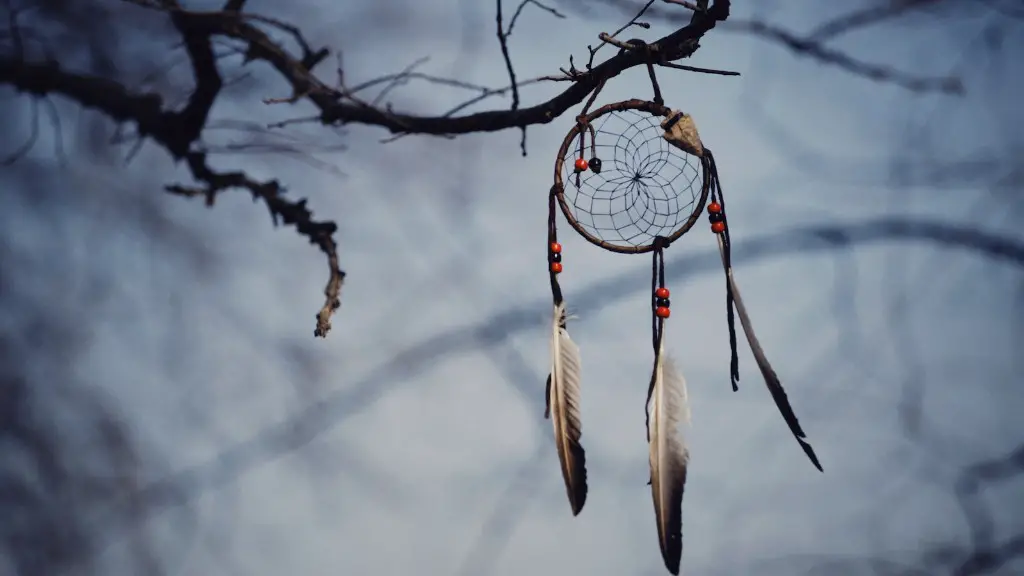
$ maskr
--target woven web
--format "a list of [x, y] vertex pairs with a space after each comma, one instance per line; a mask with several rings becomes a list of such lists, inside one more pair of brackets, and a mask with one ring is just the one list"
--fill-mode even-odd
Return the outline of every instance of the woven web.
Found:
[[656, 236], [669, 236], [689, 219], [701, 191], [701, 179], [697, 159], [671, 145], [664, 139], [659, 117], [636, 110], [606, 112], [591, 123], [596, 132], [592, 153], [590, 130], [584, 130], [585, 158], [589, 161], [594, 153], [602, 161], [601, 172], [596, 174], [589, 169], [577, 175], [574, 170], [574, 162], [579, 156], [579, 139], [575, 140], [563, 160], [564, 196], [579, 224], [597, 238], [616, 245], [641, 246], [650, 244]]

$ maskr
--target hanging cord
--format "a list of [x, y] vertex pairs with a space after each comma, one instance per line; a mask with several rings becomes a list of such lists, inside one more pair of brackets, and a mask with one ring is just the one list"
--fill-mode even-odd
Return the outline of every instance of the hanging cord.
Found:
[[[578, 190], [582, 183], [582, 173], [590, 167], [594, 173], [600, 173], [601, 167], [601, 163], [596, 154], [596, 131], [584, 113], [577, 117], [577, 122], [579, 131], [578, 146], [578, 154], [576, 159], [573, 164], [574, 169], [575, 185]], [[588, 131], [590, 135], [590, 141], [591, 161], [586, 161], [586, 140], [585, 138]]]
[[661, 236], [654, 237], [653, 247], [651, 300], [652, 318], [652, 343], [656, 356], [660, 347], [661, 337], [664, 326], [664, 319], [668, 316], [659, 316], [658, 311], [660, 299], [658, 295], [659, 289], [666, 289], [665, 282], [664, 249], [668, 247], [669, 243], [668, 239]]
[[[557, 240], [557, 228], [556, 209], [557, 195], [561, 190], [558, 184], [553, 184], [549, 193], [548, 230], [547, 239], [548, 269], [551, 289], [555, 308], [563, 304], [563, 296], [557, 276], [562, 270], [562, 246]], [[550, 373], [546, 381], [545, 399], [545, 410], [544, 415], [545, 419], [550, 418], [551, 387], [552, 377]], [[559, 320], [561, 328], [565, 328], [565, 315]]]
[[731, 256], [731, 242], [729, 228], [727, 221], [724, 197], [714, 157], [710, 149], [705, 147], [701, 159], [704, 175], [705, 185], [709, 187], [711, 206], [718, 206], [717, 211], [712, 211], [709, 205], [709, 219], [712, 223], [721, 222], [724, 229], [720, 234], [724, 248], [722, 252], [723, 264], [726, 274], [726, 292], [727, 320], [731, 355], [730, 372], [733, 391], [738, 391], [739, 372], [737, 339], [735, 322], [734, 297], [731, 284], [728, 279], [728, 272], [732, 269]]
[[[588, 117], [588, 111], [595, 101], [598, 95], [604, 87], [605, 82], [603, 79], [595, 88], [588, 99], [580, 113], [576, 118], [579, 135], [578, 157], [574, 164], [575, 172], [575, 184], [578, 190], [581, 184], [582, 174], [589, 166], [589, 164], [594, 164], [593, 173], [599, 173], [601, 164], [596, 155], [596, 132], [594, 128], [590, 123]], [[588, 163], [585, 157], [586, 149], [585, 134], [589, 132], [591, 139], [591, 162]]]
[[750, 319], [735, 283], [733, 276], [731, 258], [731, 240], [727, 223], [724, 199], [713, 155], [709, 149], [705, 148], [702, 163], [705, 173], [705, 185], [709, 187], [711, 201], [707, 207], [712, 232], [716, 234], [726, 275], [727, 303], [732, 361], [731, 372], [733, 391], [738, 390], [738, 359], [734, 319], [734, 314], [738, 317], [756, 363], [765, 381], [766, 386], [792, 433], [807, 456], [818, 470], [822, 471], [821, 465], [803, 430], [800, 425], [781, 383], [776, 373], [770, 364], [754, 332]]
[[548, 227], [548, 259], [549, 275], [553, 300], [556, 306], [563, 302], [563, 296], [557, 276], [562, 270], [562, 248], [557, 239], [557, 219], [556, 221], [557, 209], [556, 205], [559, 189], [557, 185], [553, 185], [550, 191], [549, 198]]
[[[664, 250], [669, 247], [669, 240], [662, 236], [656, 236], [653, 242], [652, 278], [651, 293], [652, 323], [652, 342], [656, 367], [659, 360], [665, 320], [670, 316], [669, 292], [665, 284]], [[647, 402], [649, 405], [654, 389], [655, 377], [653, 373], [648, 392]], [[648, 441], [650, 440], [649, 421], [650, 415], [648, 411], [645, 416], [645, 421], [647, 428]]]

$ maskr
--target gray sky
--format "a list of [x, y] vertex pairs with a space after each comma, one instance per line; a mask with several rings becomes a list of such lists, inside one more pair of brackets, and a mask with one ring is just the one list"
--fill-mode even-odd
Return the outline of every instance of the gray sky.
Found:
[[[562, 223], [567, 301], [579, 318], [569, 327], [583, 355], [583, 428], [592, 489], [582, 515], [571, 517], [543, 408], [550, 302], [542, 245], [552, 158], [571, 121], [569, 117], [528, 131], [529, 157], [520, 158], [517, 131], [448, 139], [410, 137], [385, 145], [383, 131], [351, 126], [342, 140], [349, 150], [319, 156], [344, 175], [280, 158], [225, 157], [220, 165], [280, 179], [321, 217], [337, 220], [341, 262], [348, 275], [334, 329], [325, 341], [311, 338], [327, 270], [319, 253], [291, 230], [271, 228], [266, 209], [242, 194], [223, 194], [213, 210], [139, 186], [156, 174], [175, 175], [162, 151], [148, 145], [123, 174], [99, 171], [73, 160], [66, 173], [108, 191], [57, 226], [68, 247], [58, 261], [72, 270], [102, 269], [112, 283], [90, 313], [87, 345], [74, 360], [74, 373], [120, 408], [145, 452], [143, 485], [172, 479], [186, 487], [188, 502], [157, 515], [149, 525], [173, 574], [336, 574], [662, 574], [649, 491], [643, 409], [652, 360], [649, 342], [649, 258], [609, 255], [587, 244]], [[1003, 454], [1022, 438], [1020, 270], [966, 251], [921, 243], [877, 243], [842, 251], [814, 251], [740, 260], [736, 273], [759, 336], [826, 471], [817, 473], [795, 444], [743, 347], [739, 393], [731, 392], [722, 276], [713, 259], [714, 240], [703, 221], [667, 254], [674, 306], [667, 344], [689, 381], [691, 466], [684, 507], [684, 573], [705, 574], [790, 573], [806, 559], [907, 553], [968, 535], [950, 488], [962, 465]], [[738, 259], [757, 240], [805, 226], [891, 215], [917, 215], [999, 231], [1013, 230], [1020, 216], [995, 207], [990, 192], [974, 184], [893, 187], [884, 181], [890, 158], [941, 158], [998, 144], [1014, 119], [990, 112], [1008, 99], [989, 85], [959, 102], [870, 83], [735, 33], [713, 31], [691, 64], [741, 71], [741, 78], [660, 73], [666, 103], [692, 113], [720, 165]], [[493, 4], [466, 0], [424, 3], [324, 3], [294, 15], [316, 41], [344, 49], [346, 74], [352, 83], [431, 57], [424, 71], [497, 86], [506, 80], [493, 30]], [[562, 21], [528, 8], [509, 43], [522, 78], [550, 74], [622, 20], [610, 9]], [[948, 72], [965, 45], [902, 27], [853, 36], [840, 45], [862, 56], [923, 74]], [[102, 215], [117, 194], [149, 195], [205, 256], [197, 275], [185, 249], [169, 249]], [[461, 96], [449, 90], [415, 84], [394, 91], [395, 106], [426, 113], [444, 110]], [[279, 118], [304, 114], [300, 108], [267, 108], [258, 99], [285, 95], [285, 87], [271, 83], [246, 104], [226, 103], [215, 111], [221, 118]], [[915, 382], [922, 384], [920, 439], [907, 439], [897, 408]], [[598, 102], [651, 95], [643, 70], [617, 77]], [[827, 15], [799, 1], [769, 16], [797, 31], [807, 30]], [[1020, 484], [992, 496], [1020, 530]], [[938, 125], [935, 149], [904, 148], [913, 127]], [[53, 307], [75, 310], [86, 289], [73, 283], [54, 292]], [[120, 540], [98, 558], [114, 575], [124, 560]], [[524, 90], [524, 103], [539, 102], [562, 86]], [[364, 27], [368, 17], [395, 19], [369, 35]], [[253, 2], [253, 10], [279, 14], [271, 2]], [[736, 3], [734, 18], [749, 17], [748, 3]], [[646, 36], [654, 39], [669, 28], [657, 22]], [[12, 236], [30, 244], [33, 226]]]

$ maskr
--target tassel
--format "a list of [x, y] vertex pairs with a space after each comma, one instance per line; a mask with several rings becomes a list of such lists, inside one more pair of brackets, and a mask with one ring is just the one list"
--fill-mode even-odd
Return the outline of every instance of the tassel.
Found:
[[564, 303], [555, 304], [551, 348], [552, 367], [547, 382], [547, 406], [545, 417], [550, 416], [553, 424], [555, 442], [567, 493], [573, 515], [578, 515], [584, 506], [588, 492], [585, 452], [580, 443], [581, 432], [580, 409], [580, 356], [578, 347], [571, 339], [566, 329], [566, 312]]
[[726, 278], [727, 309], [731, 354], [731, 375], [734, 392], [738, 389], [737, 383], [739, 379], [738, 360], [734, 313], [739, 315], [741, 325], [753, 354], [771, 395], [791, 431], [805, 453], [817, 469], [824, 471], [813, 449], [808, 442], [778, 377], [768, 361], [754, 333], [751, 321], [741, 297], [734, 278], [731, 260], [731, 242], [723, 195], [712, 150], [705, 147], [701, 161], [704, 169], [704, 183], [709, 189], [712, 204], [708, 208], [712, 229], [716, 236]]
[[734, 278], [733, 270], [727, 259], [727, 246], [722, 234], [717, 234], [717, 239], [730, 293], [743, 330], [756, 362], [763, 376], [770, 393], [788, 426], [803, 450], [816, 468], [823, 473], [823, 469], [812, 447], [807, 441], [806, 436], [789, 402], [786, 394], [776, 373], [768, 361], [760, 344], [754, 332], [750, 318], [742, 299]]
[[648, 404], [648, 434], [650, 453], [651, 486], [660, 548], [666, 568], [674, 575], [679, 574], [682, 551], [682, 505], [689, 458], [689, 452], [684, 439], [676, 429], [683, 420], [689, 425], [690, 417], [685, 380], [673, 361], [665, 355], [663, 344], [659, 342], [659, 348], [656, 354], [654, 370], [650, 384]]
[[[704, 175], [704, 186], [709, 189], [712, 205], [717, 204], [718, 208], [717, 217], [721, 219], [723, 230], [718, 236], [725, 247], [723, 253], [724, 264], [727, 269], [731, 269], [731, 243], [725, 210], [725, 203], [715, 160], [710, 149], [703, 148], [701, 159]], [[739, 373], [737, 338], [735, 327], [734, 304], [734, 296], [728, 280], [726, 286], [726, 296], [727, 322], [730, 346], [730, 373], [733, 392], [738, 391]], [[709, 206], [709, 218], [715, 218], [717, 213], [712, 213]]]

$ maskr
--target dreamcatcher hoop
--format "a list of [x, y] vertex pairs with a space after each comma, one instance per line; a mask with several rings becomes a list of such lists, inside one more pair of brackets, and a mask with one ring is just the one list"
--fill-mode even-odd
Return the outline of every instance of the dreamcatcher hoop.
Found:
[[[711, 175], [697, 155], [685, 152], [662, 137], [671, 126], [664, 124], [676, 113], [662, 104], [636, 99], [608, 104], [580, 117], [564, 138], [555, 160], [553, 193], [566, 220], [575, 231], [592, 244], [615, 253], [641, 254], [653, 251], [659, 238], [667, 246], [687, 233], [702, 215], [711, 187]], [[618, 132], [603, 129], [610, 121], [617, 126]], [[588, 197], [590, 207], [581, 206], [580, 201]], [[585, 159], [586, 169], [574, 164]], [[683, 203], [684, 192], [690, 192], [690, 198]], [[609, 168], [617, 175], [607, 178]], [[666, 177], [661, 171], [673, 172]], [[623, 205], [613, 212], [615, 204]]]

